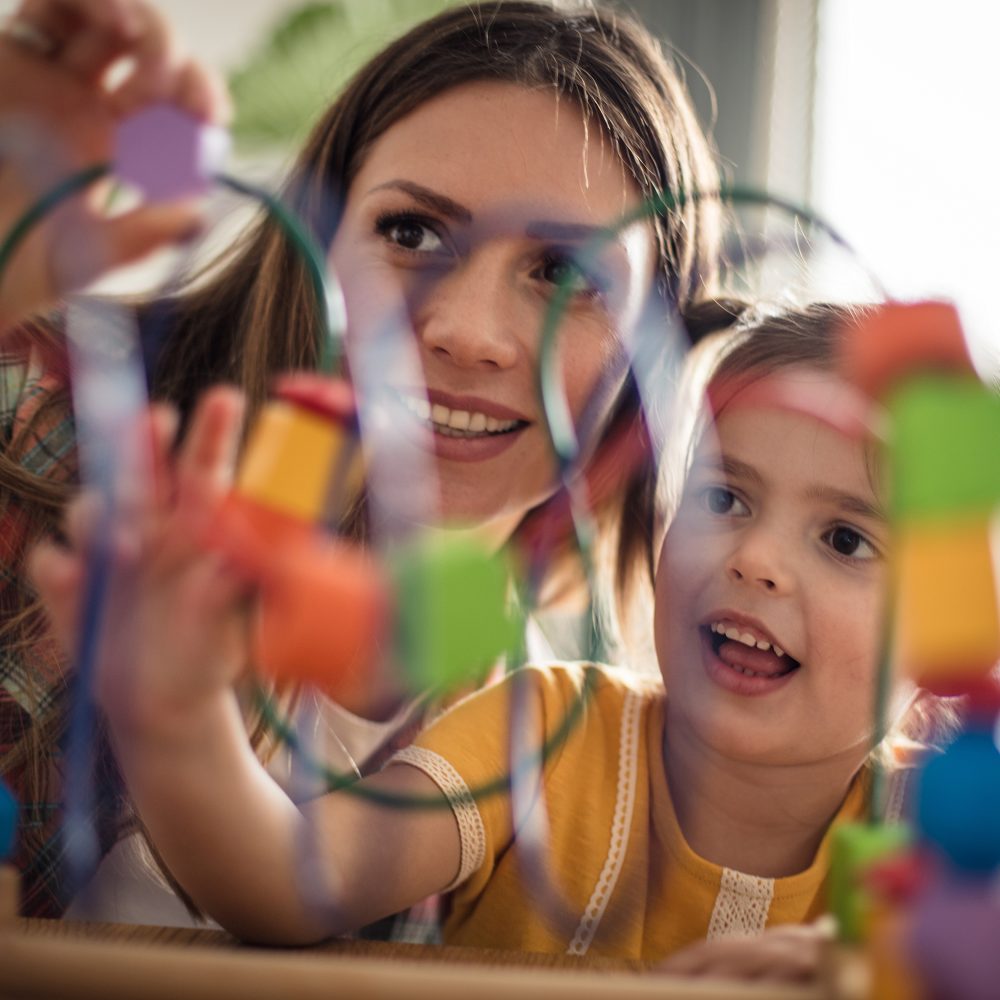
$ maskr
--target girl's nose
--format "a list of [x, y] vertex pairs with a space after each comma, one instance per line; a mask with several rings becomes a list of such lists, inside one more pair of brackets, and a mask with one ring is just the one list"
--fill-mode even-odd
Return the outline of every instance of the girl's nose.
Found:
[[787, 542], [783, 545], [779, 534], [757, 523], [744, 529], [729, 556], [726, 566], [726, 573], [732, 580], [761, 588], [770, 593], [777, 595], [791, 592], [794, 584], [794, 575], [787, 551]]
[[521, 312], [514, 284], [499, 254], [484, 248], [463, 261], [428, 287], [414, 319], [414, 324], [422, 344], [435, 356], [464, 368], [484, 368], [507, 369], [516, 363], [519, 351], [518, 318]]

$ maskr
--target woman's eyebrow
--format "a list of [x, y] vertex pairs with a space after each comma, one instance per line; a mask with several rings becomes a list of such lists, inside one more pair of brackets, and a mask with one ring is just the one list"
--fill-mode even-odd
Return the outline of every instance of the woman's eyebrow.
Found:
[[[405, 179], [393, 179], [371, 188], [368, 194], [383, 190], [397, 190], [409, 195], [421, 205], [445, 217], [464, 224], [471, 224], [474, 214], [466, 207], [448, 197], [422, 185]], [[531, 220], [526, 223], [525, 235], [533, 239], [552, 241], [581, 242], [589, 241], [607, 233], [607, 228], [602, 226], [552, 220]]]
[[410, 181], [399, 179], [394, 179], [378, 185], [369, 190], [369, 194], [377, 191], [389, 189], [399, 190], [413, 197], [417, 202], [431, 210], [456, 221], [467, 224], [471, 223], [473, 218], [471, 211], [457, 202], [428, 188]]

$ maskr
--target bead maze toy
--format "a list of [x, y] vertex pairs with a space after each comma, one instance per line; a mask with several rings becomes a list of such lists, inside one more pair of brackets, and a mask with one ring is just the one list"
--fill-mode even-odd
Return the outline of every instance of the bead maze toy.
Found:
[[[897, 555], [892, 620], [888, 626], [883, 691], [893, 662], [928, 691], [965, 700], [964, 726], [947, 748], [921, 768], [912, 829], [872, 822], [839, 830], [829, 892], [845, 946], [833, 952], [825, 982], [801, 989], [707, 984], [705, 990], [653, 981], [577, 974], [564, 980], [498, 974], [490, 985], [461, 974], [408, 971], [410, 995], [507, 995], [515, 989], [527, 996], [604, 995], [820, 997], [863, 995], [840, 974], [862, 953], [873, 996], [987, 996], [1000, 971], [983, 929], [1000, 930], [1000, 908], [994, 886], [1000, 866], [1000, 806], [991, 792], [1000, 785], [1000, 756], [995, 739], [1000, 693], [992, 674], [1000, 657], [996, 527], [1000, 502], [1000, 400], [975, 377], [955, 310], [944, 303], [888, 303], [845, 341], [844, 372], [870, 404], [883, 407], [887, 421]], [[361, 399], [337, 373], [343, 329], [342, 307], [312, 240], [277, 200], [221, 173], [222, 136], [157, 106], [122, 127], [114, 163], [83, 172], [44, 196], [0, 245], [0, 270], [31, 227], [59, 201], [110, 172], [155, 199], [200, 191], [217, 181], [260, 198], [307, 258], [317, 297], [322, 373], [290, 373], [279, 382], [252, 430], [233, 491], [221, 506], [203, 543], [226, 552], [259, 586], [254, 658], [261, 675], [278, 688], [308, 684], [337, 699], [353, 699], [379, 663], [406, 664], [405, 679], [414, 691], [445, 690], [474, 681], [501, 657], [517, 663], [524, 623], [520, 608], [531, 606], [530, 560], [547, 557], [544, 538], [530, 554], [528, 580], [517, 580], [518, 569], [465, 539], [392, 538], [375, 557], [336, 533], [336, 527], [367, 488]], [[591, 497], [577, 475], [582, 452], [559, 384], [554, 342], [573, 279], [569, 278], [553, 302], [542, 335], [539, 390], [568, 504], [568, 520], [589, 571]], [[103, 975], [77, 942], [33, 939], [16, 917], [16, 881], [9, 867], [0, 866], [0, 991], [28, 992], [30, 963], [61, 954], [83, 977]], [[190, 995], [224, 996], [232, 986], [252, 996], [251, 979], [260, 975], [261, 996], [287, 982], [291, 961], [281, 956], [220, 950], [180, 982]], [[376, 971], [333, 958], [303, 978], [303, 997], [333, 975], [370, 993], [402, 985], [391, 970]], [[104, 953], [95, 944], [92, 954], [141, 974], [177, 957], [119, 945]], [[16, 801], [0, 786], [0, 860], [10, 855], [16, 825]], [[542, 841], [533, 845], [538, 895], [559, 918], [559, 889], [548, 882]], [[86, 665], [94, 634], [81, 640], [78, 740], [88, 739]], [[663, 194], [621, 225], [671, 209], [680, 197]], [[264, 693], [270, 721], [297, 753], [306, 753]], [[865, 406], [831, 418], [842, 431], [861, 432]], [[643, 395], [653, 394], [639, 342], [632, 360]], [[92, 574], [93, 630], [100, 619], [102, 565]], [[92, 475], [112, 499], [121, 465]], [[82, 795], [89, 786], [84, 752], [71, 759]], [[169, 136], [179, 159], [170, 165], [151, 153]], [[349, 776], [325, 773], [321, 762], [307, 761], [333, 787], [349, 787]], [[886, 731], [884, 696], [877, 707], [876, 738]], [[762, 197], [735, 189], [720, 195], [734, 202]], [[878, 816], [883, 783], [874, 781], [872, 816]], [[203, 973], [209, 985], [201, 994], [192, 984]], [[338, 629], [329, 628], [331, 607], [340, 613]], [[121, 461], [105, 448], [104, 461]]]

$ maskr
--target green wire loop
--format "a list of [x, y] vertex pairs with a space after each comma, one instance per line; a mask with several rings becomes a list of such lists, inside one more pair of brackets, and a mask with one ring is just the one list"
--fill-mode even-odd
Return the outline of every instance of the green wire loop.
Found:
[[37, 225], [62, 202], [86, 189], [98, 180], [110, 174], [111, 170], [110, 164], [99, 164], [87, 168], [61, 181], [32, 204], [14, 224], [0, 243], [0, 285], [2, 285], [3, 273], [16, 251], [32, 230]]
[[266, 190], [225, 174], [218, 174], [215, 180], [239, 194], [250, 196], [262, 203], [304, 260], [315, 298], [320, 321], [317, 337], [318, 371], [331, 376], [339, 371], [343, 358], [343, 344], [346, 325], [342, 294], [338, 283], [335, 287], [336, 299], [332, 298], [326, 259], [316, 241], [299, 219], [281, 200]]
[[[263, 205], [305, 261], [318, 312], [317, 349], [318, 369], [325, 374], [335, 374], [341, 365], [345, 325], [343, 300], [339, 285], [335, 285], [332, 295], [324, 255], [315, 240], [297, 217], [276, 197], [264, 189], [221, 173], [214, 180], [237, 193], [253, 198]], [[103, 163], [88, 167], [59, 182], [32, 204], [14, 224], [0, 243], [0, 284], [6, 268], [16, 251], [32, 230], [64, 201], [112, 173], [112, 163]]]

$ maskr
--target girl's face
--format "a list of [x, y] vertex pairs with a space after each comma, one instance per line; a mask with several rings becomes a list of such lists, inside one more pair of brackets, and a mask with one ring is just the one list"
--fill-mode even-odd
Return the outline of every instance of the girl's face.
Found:
[[[874, 487], [864, 444], [811, 417], [763, 405], [739, 405], [738, 396], [723, 409], [713, 433], [706, 433], [696, 453], [677, 515], [670, 527], [661, 554], [656, 583], [656, 646], [668, 694], [670, 724], [727, 759], [786, 765], [842, 758], [859, 764], [867, 752], [871, 729], [886, 572], [887, 524]], [[824, 398], [832, 405], [841, 386], [831, 375], [802, 367], [781, 374], [799, 380], [823, 413]]]
[[[587, 124], [574, 104], [551, 93], [498, 82], [472, 82], [430, 100], [387, 130], [370, 148], [352, 185], [329, 259], [344, 287], [351, 338], [356, 344], [394, 324], [413, 330], [423, 373], [386, 370], [385, 378], [398, 402], [398, 430], [435, 455], [443, 517], [473, 524], [493, 523], [506, 537], [523, 514], [553, 492], [556, 474], [535, 383], [540, 334], [547, 307], [572, 258], [602, 227], [615, 223], [641, 196], [598, 126]], [[622, 358], [622, 337], [636, 319], [651, 283], [656, 254], [650, 229], [639, 224], [621, 235], [603, 253], [594, 273], [575, 278], [577, 288], [560, 324], [559, 337], [562, 376], [572, 415], [579, 419], [601, 380]]]

